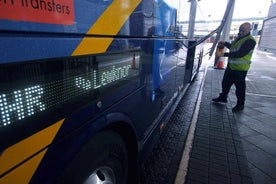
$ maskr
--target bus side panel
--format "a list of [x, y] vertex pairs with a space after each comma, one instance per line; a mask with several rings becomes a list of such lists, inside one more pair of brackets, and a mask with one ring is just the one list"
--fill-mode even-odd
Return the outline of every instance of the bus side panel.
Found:
[[[4, 54], [0, 56], [0, 107], [5, 116], [1, 115], [0, 133], [1, 137], [0, 152], [6, 154], [8, 150], [22, 141], [33, 140], [40, 146], [32, 150], [1, 171], [2, 176], [8, 176], [12, 173], [20, 171], [20, 165], [24, 166], [31, 163], [33, 155], [43, 153], [34, 170], [35, 174], [31, 182], [55, 183], [82, 147], [98, 132], [109, 129], [124, 133], [119, 127], [130, 127], [135, 138], [133, 144], [138, 146], [138, 157], [142, 158], [146, 150], [151, 149], [161, 132], [161, 125], [168, 117], [167, 113], [170, 109], [186, 84], [184, 80], [186, 63], [184, 59], [187, 49], [183, 47], [176, 47], [176, 36], [172, 28], [176, 27], [176, 10], [165, 3], [158, 4], [152, 1], [142, 1], [138, 0], [127, 2], [121, 0], [115, 1], [74, 1], [74, 23], [70, 25], [45, 23], [40, 20], [34, 22], [27, 19], [23, 20], [2, 20], [0, 15], [1, 33], [0, 46]], [[47, 143], [41, 144], [41, 138], [33, 135], [41, 135], [52, 126], [57, 124], [59, 125], [52, 134]], [[114, 118], [114, 114], [120, 115], [121, 119]], [[25, 151], [23, 147], [16, 147], [20, 148], [19, 153]], [[88, 158], [87, 161], [93, 162], [93, 158]], [[1, 5], [9, 1], [0, 1]]]
[[[0, 31], [1, 29], [0, 38], [1, 38], [0, 47], [4, 54], [1, 54], [0, 59], [0, 63], [21, 62], [30, 60], [63, 57], [87, 54], [104, 53], [108, 50], [109, 45], [114, 40], [111, 38], [117, 35], [130, 36], [129, 25], [129, 18], [131, 14], [135, 12], [141, 1], [142, 0], [136, 0], [128, 2], [120, 0], [116, 1], [75, 1], [71, 8], [74, 9], [74, 20], [72, 25], [66, 25], [62, 24], [62, 18], [59, 24], [38, 21], [40, 16], [44, 15], [45, 11], [42, 10], [34, 11], [40, 14], [35, 17], [31, 17], [31, 19], [37, 18], [37, 22], [31, 20], [25, 15], [32, 11], [32, 7], [25, 7], [26, 5], [20, 6], [20, 2], [15, 2], [13, 6], [10, 1], [1, 1], [0, 6], [3, 10], [0, 14]], [[17, 12], [16, 16], [26, 18], [22, 19], [14, 20], [14, 15], [6, 16], [11, 9]], [[119, 46], [111, 51], [122, 51], [122, 48], [126, 50], [126, 45], [117, 45]], [[100, 36], [98, 35], [110, 37], [103, 39], [98, 39], [94, 36]], [[18, 7], [21, 11], [16, 11]], [[90, 38], [92, 34], [95, 38]], [[84, 36], [90, 36], [88, 38]]]

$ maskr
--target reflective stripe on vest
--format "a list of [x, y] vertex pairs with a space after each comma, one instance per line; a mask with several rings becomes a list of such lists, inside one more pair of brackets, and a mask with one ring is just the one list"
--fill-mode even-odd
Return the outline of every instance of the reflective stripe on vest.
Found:
[[227, 61], [231, 64], [251, 64], [251, 61], [239, 60], [229, 60]]

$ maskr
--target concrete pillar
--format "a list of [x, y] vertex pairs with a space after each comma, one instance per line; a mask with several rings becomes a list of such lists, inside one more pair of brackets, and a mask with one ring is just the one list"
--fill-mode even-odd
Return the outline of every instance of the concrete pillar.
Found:
[[193, 38], [194, 36], [195, 18], [196, 19], [197, 4], [197, 0], [189, 0], [190, 4], [191, 2], [190, 9], [189, 23], [188, 30], [188, 38], [189, 40]]

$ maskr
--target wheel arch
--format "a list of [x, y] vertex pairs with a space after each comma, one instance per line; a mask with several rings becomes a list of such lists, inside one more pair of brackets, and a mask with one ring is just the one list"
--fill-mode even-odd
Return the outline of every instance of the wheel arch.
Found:
[[127, 150], [128, 156], [128, 166], [129, 170], [128, 183], [135, 183], [136, 177], [137, 164], [138, 156], [138, 143], [136, 134], [135, 130], [131, 121], [128, 117], [123, 114], [119, 113], [111, 113], [113, 114], [109, 114], [105, 117], [108, 125], [101, 131], [106, 131], [110, 130], [115, 132], [119, 134], [122, 138], [125, 144]]
[[[88, 148], [90, 149], [89, 143], [99, 136], [96, 135], [101, 135], [108, 132], [112, 132], [118, 135], [122, 140], [126, 149], [126, 150], [128, 157], [128, 165], [127, 176], [128, 180], [127, 183], [135, 183], [137, 176], [136, 177], [137, 171], [136, 173], [138, 166], [137, 168], [138, 148], [137, 137], [135, 131], [135, 130], [129, 118], [125, 115], [121, 113], [111, 113], [102, 117], [106, 120], [99, 122], [102, 124], [102, 128], [100, 129], [87, 140], [85, 142], [81, 147], [80, 151], [76, 152], [75, 158], [79, 158], [81, 154], [81, 150]], [[69, 165], [68, 169], [62, 174], [61, 181], [67, 181], [67, 177], [68, 173], [70, 173], [72, 166], [80, 162], [73, 162], [76, 160], [74, 159]], [[69, 170], [69, 172], [66, 171]]]

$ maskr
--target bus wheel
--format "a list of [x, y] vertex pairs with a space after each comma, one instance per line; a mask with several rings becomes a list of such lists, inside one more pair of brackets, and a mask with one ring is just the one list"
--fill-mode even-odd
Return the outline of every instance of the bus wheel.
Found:
[[117, 133], [110, 131], [106, 131], [96, 135], [79, 153], [70, 165], [65, 174], [64, 177], [65, 178], [62, 183], [80, 183], [89, 184], [100, 183], [107, 184], [118, 183], [123, 184], [127, 183], [128, 167], [128, 158], [127, 153], [124, 142], [121, 137]]

